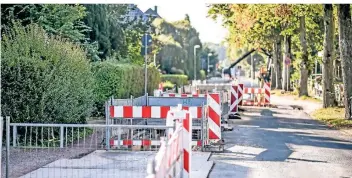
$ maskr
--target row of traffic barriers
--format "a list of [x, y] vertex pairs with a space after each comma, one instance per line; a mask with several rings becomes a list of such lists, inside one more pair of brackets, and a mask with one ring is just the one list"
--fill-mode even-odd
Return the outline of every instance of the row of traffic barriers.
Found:
[[[269, 106], [270, 104], [270, 83], [266, 82], [268, 83], [264, 83], [264, 87], [262, 88], [245, 88], [243, 84], [233, 85], [231, 88], [231, 99], [230, 104], [231, 102], [229, 114], [237, 114], [238, 112], [238, 106]], [[250, 98], [244, 98], [244, 95], [250, 95]]]
[[[166, 95], [158, 97], [150, 96], [144, 97], [143, 100], [148, 100], [145, 102], [125, 101], [120, 99], [118, 100], [112, 99], [106, 103], [106, 123], [108, 124], [127, 125], [166, 125], [167, 113], [171, 110], [176, 109], [178, 104], [182, 104], [182, 109], [190, 112], [193, 116], [192, 137], [192, 144], [195, 149], [202, 149], [211, 143], [219, 141], [221, 138], [221, 106], [220, 93], [210, 93], [206, 95]], [[129, 132], [120, 131], [115, 132], [107, 132], [106, 138], [108, 138], [105, 145], [108, 145], [108, 149], [147, 150], [153, 150], [160, 147], [160, 136], [166, 135], [164, 130], [153, 130], [153, 133], [149, 130], [129, 130]], [[139, 103], [139, 105], [134, 105], [134, 103]]]
[[161, 145], [159, 150], [153, 160], [148, 164], [147, 173], [148, 174], [147, 178], [153, 178], [176, 177], [183, 177], [185, 178], [190, 177], [191, 172], [192, 148], [192, 113], [189, 111], [183, 110], [180, 105], [176, 109], [168, 111], [166, 121], [168, 126], [174, 125], [174, 129], [169, 129], [168, 133], [166, 138], [161, 138]]

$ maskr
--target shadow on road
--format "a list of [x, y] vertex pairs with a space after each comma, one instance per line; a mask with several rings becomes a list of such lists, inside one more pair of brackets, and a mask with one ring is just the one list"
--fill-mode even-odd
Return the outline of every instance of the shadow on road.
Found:
[[[254, 156], [248, 157], [237, 156], [229, 159], [236, 160], [268, 161], [286, 161], [288, 158], [294, 151], [289, 145], [307, 146], [321, 148], [328, 148], [342, 150], [352, 150], [352, 141], [338, 139], [333, 137], [333, 135], [323, 136], [312, 133], [316, 130], [324, 131], [329, 129], [327, 127], [312, 119], [304, 119], [293, 117], [276, 117], [272, 115], [281, 112], [273, 112], [268, 109], [264, 109], [260, 112], [260, 116], [243, 116], [250, 118], [232, 122], [235, 122], [234, 131], [230, 132], [224, 134], [227, 149], [236, 146], [262, 148], [265, 150]], [[325, 162], [320, 160], [300, 159], [301, 161], [318, 162]], [[235, 154], [244, 154], [242, 153], [231, 152]], [[312, 148], [312, 152], [315, 152], [314, 148]], [[351, 154], [349, 159], [352, 159]]]

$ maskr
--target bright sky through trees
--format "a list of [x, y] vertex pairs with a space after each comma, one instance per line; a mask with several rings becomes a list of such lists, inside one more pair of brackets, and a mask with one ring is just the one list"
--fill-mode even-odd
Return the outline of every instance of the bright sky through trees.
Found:
[[206, 4], [202, 2], [193, 1], [189, 1], [187, 4], [183, 3], [177, 3], [177, 1], [169, 2], [171, 1], [165, 2], [159, 1], [151, 2], [145, 1], [136, 3], [139, 8], [144, 12], [149, 8], [154, 8], [154, 6], [158, 6], [158, 12], [161, 17], [168, 21], [175, 21], [179, 20], [184, 19], [186, 13], [190, 16], [191, 24], [196, 28], [200, 35], [200, 39], [204, 42], [208, 42], [219, 43], [223, 41], [226, 36], [227, 32], [225, 28], [221, 26], [220, 20], [216, 23], [211, 18], [207, 18], [207, 14], [208, 8]]

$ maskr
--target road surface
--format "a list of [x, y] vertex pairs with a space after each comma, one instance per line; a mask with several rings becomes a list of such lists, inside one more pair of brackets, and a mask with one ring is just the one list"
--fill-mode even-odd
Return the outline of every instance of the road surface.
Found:
[[250, 178], [254, 177], [267, 178], [289, 178], [293, 177], [302, 178], [345, 178], [352, 177], [352, 141], [351, 137], [341, 135], [339, 131], [330, 129], [309, 118], [309, 116], [302, 111], [294, 110], [286, 105], [278, 109], [255, 109], [247, 110], [241, 120], [234, 120], [230, 121], [234, 127], [233, 131], [222, 133], [226, 143], [224, 153], [219, 153], [213, 154], [210, 160], [214, 160], [215, 164], [209, 178]]

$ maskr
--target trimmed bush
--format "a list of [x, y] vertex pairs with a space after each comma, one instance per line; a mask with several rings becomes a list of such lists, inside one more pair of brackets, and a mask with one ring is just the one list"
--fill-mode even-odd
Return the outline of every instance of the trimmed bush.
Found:
[[78, 46], [74, 44], [58, 38], [48, 36], [44, 30], [38, 26], [34, 24], [29, 25], [25, 27], [15, 24], [10, 31], [3, 35], [1, 54], [1, 67], [2, 71], [1, 80], [2, 88], [1, 93], [2, 107], [2, 116], [11, 116], [11, 122], [29, 122], [52, 123], [85, 123], [86, 119], [91, 113], [93, 102], [93, 78], [88, 60], [84, 51]]
[[200, 70], [199, 74], [200, 76], [200, 80], [205, 80], [206, 78], [206, 74], [204, 70]]
[[[96, 110], [94, 114], [97, 116], [104, 115], [104, 103], [109, 97], [114, 96], [114, 98], [124, 99], [129, 98], [132, 94], [134, 97], [138, 97], [144, 95], [144, 67], [142, 66], [127, 64], [120, 64], [112, 60], [108, 60], [103, 62], [98, 62], [94, 64], [92, 70], [94, 74], [95, 80], [94, 92], [95, 96], [95, 106]], [[152, 66], [148, 66], [148, 87], [147, 89], [149, 94], [153, 93], [154, 89], [158, 88], [160, 81], [160, 74], [156, 67]]]
[[170, 81], [172, 83], [178, 85], [176, 86], [181, 86], [189, 84], [188, 83], [188, 77], [185, 75], [175, 75], [165, 74], [167, 75], [162, 75], [161, 78], [163, 82]]
[[175, 85], [169, 81], [165, 81], [167, 82], [163, 82], [163, 87], [164, 91], [168, 90], [173, 89]]

